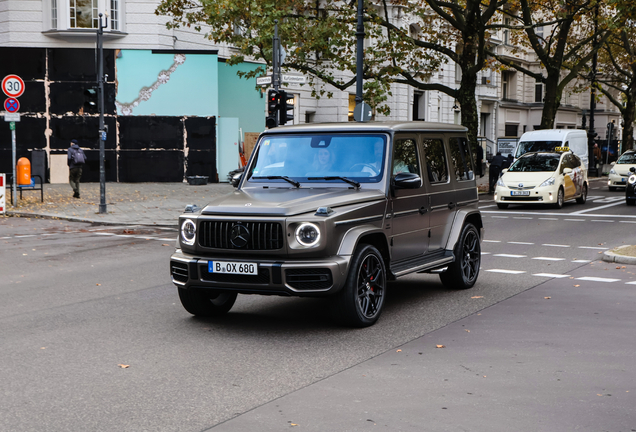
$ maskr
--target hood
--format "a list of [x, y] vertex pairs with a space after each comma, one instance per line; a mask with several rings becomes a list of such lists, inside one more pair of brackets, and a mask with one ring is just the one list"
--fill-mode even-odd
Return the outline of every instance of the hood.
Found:
[[554, 171], [550, 172], [546, 171], [547, 172], [506, 172], [502, 177], [504, 184], [508, 187], [512, 187], [517, 188], [520, 183], [522, 183], [524, 188], [535, 187], [539, 185], [551, 177], [555, 175]]
[[383, 192], [377, 189], [357, 190], [345, 188], [272, 188], [264, 189], [250, 188], [246, 190], [237, 190], [227, 195], [216, 198], [203, 209], [202, 215], [210, 215], [291, 216], [315, 211], [319, 207], [337, 207], [355, 203], [383, 200], [385, 196]]

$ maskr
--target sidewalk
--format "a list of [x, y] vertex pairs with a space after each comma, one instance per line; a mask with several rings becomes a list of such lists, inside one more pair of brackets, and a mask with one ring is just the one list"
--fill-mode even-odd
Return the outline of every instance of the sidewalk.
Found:
[[73, 192], [68, 184], [44, 184], [44, 203], [40, 202], [40, 191], [28, 191], [23, 193], [23, 200], [18, 199], [18, 208], [13, 208], [8, 192], [6, 197], [7, 215], [23, 217], [44, 217], [111, 225], [139, 225], [177, 227], [178, 218], [187, 204], [205, 205], [214, 197], [231, 192], [234, 188], [227, 183], [222, 183], [194, 186], [184, 183], [106, 183], [106, 214], [99, 214], [100, 192], [100, 183], [82, 183], [81, 188], [81, 199], [72, 198]]

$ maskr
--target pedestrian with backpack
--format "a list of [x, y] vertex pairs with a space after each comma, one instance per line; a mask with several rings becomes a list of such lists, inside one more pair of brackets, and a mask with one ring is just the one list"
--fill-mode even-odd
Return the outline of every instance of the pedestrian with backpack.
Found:
[[67, 163], [69, 167], [69, 182], [74, 192], [73, 197], [76, 198], [80, 198], [80, 181], [82, 173], [82, 169], [86, 161], [86, 157], [82, 149], [78, 146], [78, 142], [75, 138], [71, 140], [71, 145], [68, 150]]

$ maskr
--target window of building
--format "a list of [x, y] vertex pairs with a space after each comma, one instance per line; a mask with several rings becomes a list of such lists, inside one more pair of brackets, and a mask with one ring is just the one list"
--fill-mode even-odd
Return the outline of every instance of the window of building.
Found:
[[110, 0], [110, 26], [111, 30], [119, 30], [119, 1], [121, 0]]
[[354, 121], [354, 111], [356, 104], [356, 99], [355, 101], [356, 95], [354, 94], [349, 94], [348, 101], [348, 121]]
[[[505, 28], [503, 31], [503, 41], [504, 45], [509, 45], [510, 43], [510, 29]], [[511, 19], [509, 18], [505, 18], [504, 21], [504, 25], [507, 26], [511, 25]]]
[[455, 81], [457, 82], [461, 82], [462, 78], [462, 70], [459, 64], [455, 63]]
[[505, 127], [505, 136], [508, 137], [517, 137], [518, 135], [518, 125], [516, 124], [506, 124]]
[[58, 23], [57, 22], [57, 0], [51, 0], [51, 27], [53, 28], [57, 28]]
[[510, 72], [506, 71], [503, 71], [501, 76], [502, 78], [502, 99], [508, 99], [509, 97], [509, 90]]
[[70, 0], [70, 28], [98, 28], [98, 0]]
[[535, 102], [543, 102], [543, 83], [539, 80], [537, 79], [535, 83]]

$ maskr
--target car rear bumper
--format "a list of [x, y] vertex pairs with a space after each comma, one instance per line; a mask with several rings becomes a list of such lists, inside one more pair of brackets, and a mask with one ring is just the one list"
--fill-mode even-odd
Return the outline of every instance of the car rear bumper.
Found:
[[[181, 288], [201, 288], [231, 291], [248, 294], [260, 294], [302, 296], [318, 296], [332, 294], [340, 290], [345, 283], [350, 257], [335, 256], [322, 259], [308, 260], [237, 259], [230, 259], [222, 257], [205, 257], [189, 255], [177, 250], [170, 258], [170, 270], [172, 281], [175, 285]], [[208, 272], [208, 265], [209, 261], [228, 261], [240, 263], [256, 263], [258, 267], [258, 275], [244, 275], [212, 273]]]

